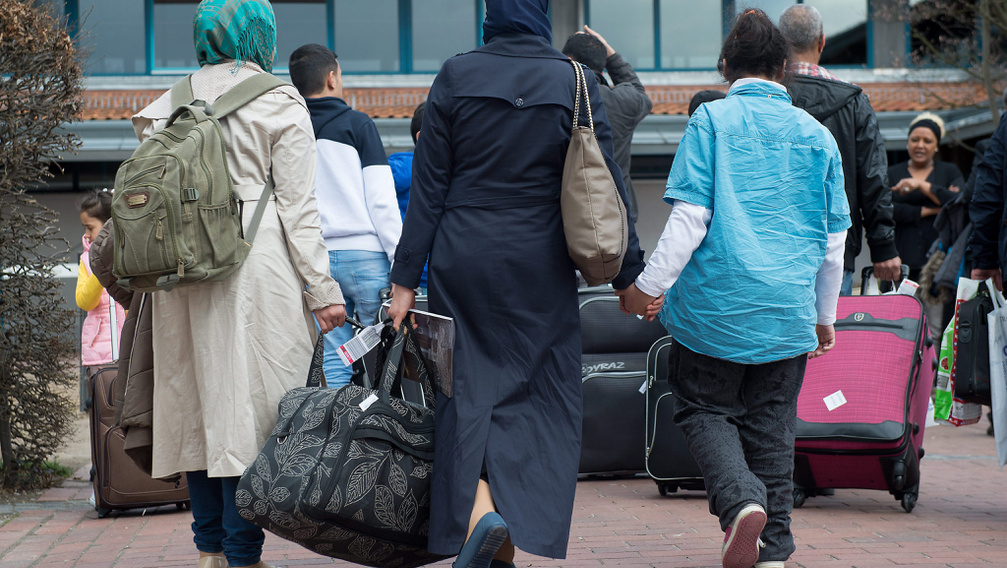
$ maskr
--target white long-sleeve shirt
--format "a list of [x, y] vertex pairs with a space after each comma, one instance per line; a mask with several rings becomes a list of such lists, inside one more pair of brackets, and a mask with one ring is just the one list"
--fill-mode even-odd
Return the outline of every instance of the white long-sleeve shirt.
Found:
[[[705, 237], [713, 215], [710, 209], [683, 201], [675, 200], [663, 233], [644, 270], [635, 281], [636, 287], [649, 296], [658, 297], [674, 285], [686, 265]], [[825, 258], [818, 272], [815, 285], [817, 318], [818, 325], [832, 325], [836, 319], [836, 301], [842, 283], [846, 230], [829, 234]]]

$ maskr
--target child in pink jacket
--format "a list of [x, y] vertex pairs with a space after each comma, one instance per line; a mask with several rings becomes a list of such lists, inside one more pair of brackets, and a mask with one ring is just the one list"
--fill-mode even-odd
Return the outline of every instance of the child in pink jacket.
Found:
[[80, 260], [76, 290], [76, 304], [88, 312], [81, 333], [81, 361], [83, 366], [92, 366], [112, 363], [114, 359], [112, 353], [112, 326], [110, 304], [116, 309], [115, 341], [118, 342], [125, 316], [124, 309], [113, 301], [90, 270], [89, 253], [91, 242], [111, 215], [112, 194], [107, 189], [87, 195], [81, 204], [80, 220], [85, 229], [83, 237], [83, 253]]

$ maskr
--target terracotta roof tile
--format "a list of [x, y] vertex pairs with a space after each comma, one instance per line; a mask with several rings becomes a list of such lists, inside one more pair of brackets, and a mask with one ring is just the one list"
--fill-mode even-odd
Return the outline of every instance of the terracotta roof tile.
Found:
[[[391, 88], [369, 89], [347, 89], [344, 94], [344, 98], [350, 106], [375, 118], [410, 118], [415, 107], [426, 98], [428, 88]], [[88, 90], [83, 94], [85, 103], [83, 115], [83, 120], [105, 120], [128, 119], [164, 93], [159, 90], [127, 90]]]
[[[981, 86], [973, 83], [867, 83], [860, 85], [869, 96], [876, 112], [938, 110], [967, 105], [983, 104], [987, 98]], [[351, 106], [375, 118], [409, 118], [417, 104], [425, 100], [428, 89], [421, 87], [403, 87], [399, 88], [367, 88], [347, 89], [344, 97]], [[83, 120], [102, 120], [127, 119], [161, 95], [163, 91], [153, 90], [89, 90], [84, 93], [85, 103]], [[653, 114], [686, 115], [689, 100], [695, 92], [705, 89], [727, 90], [725, 85], [695, 85], [691, 86], [647, 86], [647, 92], [654, 103]]]

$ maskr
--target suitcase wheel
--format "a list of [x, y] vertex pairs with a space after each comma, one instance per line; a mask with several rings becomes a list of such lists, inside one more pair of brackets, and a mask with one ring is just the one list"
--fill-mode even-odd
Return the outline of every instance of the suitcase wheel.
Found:
[[907, 493], [902, 495], [901, 502], [902, 507], [906, 513], [911, 513], [915, 506], [918, 498], [917, 494], [913, 493]]
[[896, 491], [901, 490], [905, 487], [905, 482], [906, 464], [900, 461], [893, 464], [891, 483], [891, 488]]
[[800, 508], [805, 502], [807, 498], [807, 494], [803, 489], [799, 488], [795, 488], [793, 491], [793, 508]]
[[111, 509], [102, 508], [96, 507], [95, 509], [99, 518], [104, 518], [108, 516], [111, 512]]
[[176, 503], [176, 508], [179, 510], [191, 510], [191, 506], [190, 502], [186, 501], [187, 502], [182, 502]]
[[670, 493], [674, 493], [678, 491], [678, 485], [667, 483], [657, 482], [658, 489], [661, 496], [666, 496]]

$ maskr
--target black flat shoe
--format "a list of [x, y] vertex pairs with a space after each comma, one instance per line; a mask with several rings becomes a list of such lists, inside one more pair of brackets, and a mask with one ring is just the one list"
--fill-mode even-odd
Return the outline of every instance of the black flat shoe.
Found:
[[494, 511], [486, 514], [480, 519], [468, 540], [463, 547], [452, 566], [456, 568], [491, 568], [494, 562], [493, 557], [507, 539], [509, 534], [506, 524], [500, 515]]

